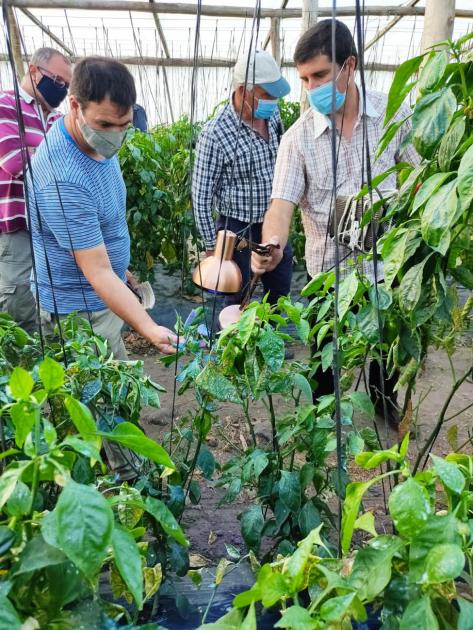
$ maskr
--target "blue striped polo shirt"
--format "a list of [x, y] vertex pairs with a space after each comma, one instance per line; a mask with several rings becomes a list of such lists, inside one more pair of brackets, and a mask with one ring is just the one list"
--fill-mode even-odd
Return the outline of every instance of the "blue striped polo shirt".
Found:
[[[114, 272], [124, 281], [130, 258], [130, 240], [126, 219], [126, 191], [117, 156], [101, 161], [92, 158], [81, 151], [66, 129], [63, 118], [56, 122], [35, 154], [32, 163], [32, 173], [28, 174], [28, 191], [30, 222], [37, 275], [40, 305], [43, 310], [55, 313], [54, 297], [58, 314], [67, 314], [76, 311], [97, 311], [107, 308], [75, 263], [70, 251], [92, 248], [104, 243]], [[50, 267], [50, 277], [47, 268], [47, 261]]]

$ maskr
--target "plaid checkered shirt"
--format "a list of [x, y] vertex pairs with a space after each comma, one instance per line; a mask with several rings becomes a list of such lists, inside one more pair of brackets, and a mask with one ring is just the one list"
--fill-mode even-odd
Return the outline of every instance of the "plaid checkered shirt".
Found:
[[270, 201], [273, 175], [279, 141], [282, 134], [282, 125], [279, 112], [275, 113], [268, 121], [269, 140], [267, 141], [242, 120], [230, 102], [218, 115], [204, 126], [198, 141], [193, 171], [192, 194], [196, 223], [208, 250], [214, 246], [216, 238], [214, 212], [249, 223], [261, 223]]
[[[331, 207], [333, 181], [332, 166], [331, 127], [330, 118], [310, 109], [284, 134], [278, 153], [271, 198], [283, 199], [300, 206], [306, 239], [305, 257], [309, 275], [314, 276], [320, 272], [332, 269], [335, 265], [335, 242], [327, 233]], [[366, 90], [366, 107], [363, 115], [362, 90], [358, 89], [360, 98], [359, 105], [360, 114], [350, 140], [337, 133], [337, 146], [339, 150], [337, 174], [337, 195], [347, 197], [358, 192], [363, 184], [362, 164], [365, 150], [362, 116], [366, 116], [366, 133], [370, 149], [373, 178], [401, 160], [415, 165], [419, 164], [419, 157], [410, 144], [400, 155], [400, 147], [410, 129], [409, 121], [402, 125], [382, 155], [375, 162], [374, 153], [385, 130], [383, 125], [388, 95], [370, 90]], [[382, 192], [396, 190], [396, 174], [392, 173], [379, 187]], [[340, 261], [344, 261], [343, 267], [347, 267], [350, 251], [347, 247], [340, 245]], [[402, 106], [392, 120], [400, 121], [410, 114], [408, 106]], [[372, 265], [366, 265], [363, 270], [369, 276], [373, 276]]]

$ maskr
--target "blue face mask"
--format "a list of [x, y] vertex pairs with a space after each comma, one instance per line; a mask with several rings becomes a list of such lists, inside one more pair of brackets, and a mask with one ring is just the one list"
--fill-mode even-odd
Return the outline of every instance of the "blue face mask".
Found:
[[[333, 109], [332, 105], [333, 99], [333, 81], [328, 81], [328, 82], [316, 88], [306, 91], [310, 105], [317, 111], [325, 115], [329, 115]], [[335, 93], [335, 111], [338, 111], [344, 104], [346, 97], [346, 92], [339, 92], [336, 88]], [[336, 82], [344, 67], [343, 65], [335, 80]]]
[[269, 100], [259, 99], [257, 108], [254, 112], [254, 117], [257, 119], [269, 119], [275, 112], [278, 106], [278, 100]]

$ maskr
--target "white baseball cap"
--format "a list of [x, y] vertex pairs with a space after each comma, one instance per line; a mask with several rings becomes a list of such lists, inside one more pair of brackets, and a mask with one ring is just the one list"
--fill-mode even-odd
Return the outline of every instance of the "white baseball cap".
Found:
[[290, 91], [290, 86], [287, 80], [283, 77], [279, 68], [271, 54], [263, 50], [256, 50], [251, 53], [250, 58], [247, 52], [240, 56], [235, 65], [234, 70], [233, 79], [236, 84], [245, 84], [245, 82], [262, 87], [266, 92], [275, 98], [280, 98], [286, 96]]

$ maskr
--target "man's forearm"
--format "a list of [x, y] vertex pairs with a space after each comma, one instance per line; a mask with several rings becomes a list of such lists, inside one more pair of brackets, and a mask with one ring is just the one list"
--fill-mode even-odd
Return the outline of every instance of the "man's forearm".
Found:
[[96, 271], [91, 278], [87, 278], [94, 289], [99, 296], [112, 311], [122, 319], [131, 327], [148, 340], [152, 342], [152, 334], [156, 327], [156, 324], [146, 311], [132, 292], [120, 278], [115, 274], [113, 270], [104, 268]]
[[294, 208], [294, 204], [288, 201], [279, 199], [273, 199], [269, 208], [265, 215], [262, 230], [262, 242], [267, 243], [274, 237], [278, 238], [282, 250], [286, 246], [289, 236], [289, 232]]

